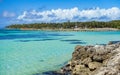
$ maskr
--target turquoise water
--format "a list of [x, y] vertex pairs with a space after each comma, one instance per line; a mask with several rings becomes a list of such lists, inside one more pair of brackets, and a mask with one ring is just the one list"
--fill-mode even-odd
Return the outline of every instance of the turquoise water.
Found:
[[85, 45], [104, 44], [108, 43], [110, 41], [119, 41], [120, 39], [120, 31], [93, 32], [64, 32], [46, 31], [31, 31], [13, 30], [0, 30], [0, 75], [33, 75], [37, 73], [40, 73], [48, 71], [56, 70], [60, 69], [61, 66], [71, 58], [71, 55], [74, 50], [74, 47], [77, 45]]

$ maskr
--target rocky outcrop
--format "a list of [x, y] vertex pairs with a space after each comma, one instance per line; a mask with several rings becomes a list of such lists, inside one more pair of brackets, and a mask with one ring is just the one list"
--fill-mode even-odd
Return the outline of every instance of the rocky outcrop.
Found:
[[120, 42], [118, 42], [114, 44], [111, 42], [107, 45], [103, 45], [87, 46], [81, 46], [79, 45], [75, 47], [75, 50], [72, 55], [72, 59], [68, 62], [68, 64], [61, 68], [61, 71], [60, 71], [62, 75], [120, 75]]

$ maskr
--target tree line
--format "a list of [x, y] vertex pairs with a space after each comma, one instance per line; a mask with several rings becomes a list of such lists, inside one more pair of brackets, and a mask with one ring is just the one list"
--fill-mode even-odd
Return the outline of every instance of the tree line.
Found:
[[24, 24], [13, 24], [5, 27], [8, 28], [13, 28], [17, 29], [24, 28], [31, 28], [40, 29], [44, 28], [51, 29], [57, 29], [61, 28], [66, 29], [77, 28], [75, 27], [79, 28], [83, 28], [81, 29], [86, 28], [115, 28], [120, 29], [120, 20], [112, 20], [114, 21], [109, 21], [105, 22], [101, 21], [95, 21], [81, 22], [69, 22], [71, 21], [60, 23], [38, 23]]

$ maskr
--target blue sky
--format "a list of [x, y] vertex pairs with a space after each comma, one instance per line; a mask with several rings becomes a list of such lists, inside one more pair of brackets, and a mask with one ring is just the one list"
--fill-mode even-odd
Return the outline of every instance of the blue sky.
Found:
[[120, 0], [0, 0], [0, 27], [3, 27], [7, 25], [18, 23], [26, 23], [43, 22], [60, 22], [69, 20], [74, 21], [83, 21], [98, 20], [102, 20], [104, 21], [109, 20], [120, 19], [120, 16], [117, 15], [120, 15]]

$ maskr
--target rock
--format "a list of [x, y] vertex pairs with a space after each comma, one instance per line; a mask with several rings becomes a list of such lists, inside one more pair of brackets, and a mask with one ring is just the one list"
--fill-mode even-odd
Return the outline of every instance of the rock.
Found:
[[64, 75], [120, 75], [120, 42], [114, 43], [112, 42], [106, 45], [102, 45], [88, 46], [81, 46], [79, 45], [75, 47], [75, 51], [72, 54], [72, 58], [69, 62], [68, 64], [63, 67], [62, 67], [61, 71], [61, 75], [63, 74]]
[[95, 55], [94, 54], [93, 59], [94, 61], [103, 62], [104, 57], [103, 59], [104, 56], [96, 55]]
[[78, 45], [75, 47], [76, 48], [74, 49], [80, 51], [78, 50], [84, 46], [82, 46]]
[[86, 65], [91, 62], [92, 62], [92, 59], [90, 58], [86, 58], [82, 61], [81, 62], [81, 63]]
[[111, 41], [107, 44], [109, 45], [113, 44], [120, 43], [120, 41]]
[[85, 66], [83, 65], [76, 65], [75, 67], [77, 70], [85, 68]]
[[90, 62], [88, 65], [89, 69], [92, 71], [100, 67], [101, 65], [101, 63], [97, 62]]
[[76, 65], [74, 69], [73, 70], [73, 75], [80, 75], [78, 74], [83, 75], [88, 75], [90, 71], [90, 70], [83, 65]]
[[110, 45], [114, 43], [111, 41], [107, 44]]

